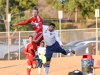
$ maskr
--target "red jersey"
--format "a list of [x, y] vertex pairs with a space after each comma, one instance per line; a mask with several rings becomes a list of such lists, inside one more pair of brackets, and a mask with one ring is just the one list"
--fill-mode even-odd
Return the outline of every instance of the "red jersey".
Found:
[[41, 17], [39, 16], [35, 17], [37, 18], [33, 17], [32, 17], [27, 20], [23, 22], [18, 23], [18, 25], [25, 25], [32, 22], [37, 23], [37, 25], [35, 26], [33, 26], [33, 28], [37, 33], [42, 32], [42, 26], [43, 22]]
[[[33, 59], [35, 55], [35, 53], [37, 50], [37, 46], [35, 42], [33, 40], [32, 43], [28, 43], [25, 48], [24, 50], [24, 54], [26, 54], [26, 58], [29, 59]], [[31, 56], [27, 54], [27, 53], [31, 53]]]

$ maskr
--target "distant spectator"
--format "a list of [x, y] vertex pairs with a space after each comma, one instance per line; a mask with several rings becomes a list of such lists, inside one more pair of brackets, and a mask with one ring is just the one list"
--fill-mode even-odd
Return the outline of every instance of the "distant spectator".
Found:
[[100, 68], [100, 60], [98, 60], [96, 66], [95, 66], [90, 67], [96, 69]]
[[96, 46], [93, 46], [92, 54], [95, 55], [96, 55]]
[[[100, 43], [98, 43], [98, 53], [100, 56]], [[93, 51], [96, 55], [96, 44], [93, 48]]]
[[93, 47], [94, 47], [92, 42], [90, 43], [89, 43], [87, 48], [86, 49], [86, 53], [94, 54], [93, 53]]

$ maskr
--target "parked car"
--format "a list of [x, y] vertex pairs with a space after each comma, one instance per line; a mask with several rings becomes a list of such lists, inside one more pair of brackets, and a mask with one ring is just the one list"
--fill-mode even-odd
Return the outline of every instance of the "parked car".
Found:
[[[72, 41], [66, 44], [65, 44], [63, 48], [66, 50], [68, 49], [72, 49], [75, 45], [76, 44], [80, 42], [82, 42], [82, 40], [78, 40], [76, 41]], [[62, 56], [60, 57], [64, 57], [66, 56], [60, 53], [59, 52], [57, 56], [57, 53], [54, 53], [53, 56], [54, 57], [60, 56], [59, 57]], [[73, 54], [72, 53], [68, 53], [67, 56], [73, 56]], [[62, 55], [60, 55], [60, 54], [61, 54]]]
[[[0, 44], [0, 59], [4, 59], [7, 60], [8, 58], [8, 45], [6, 44]], [[9, 50], [9, 52], [14, 51], [16, 51], [19, 47], [19, 45], [10, 45]], [[23, 47], [23, 45], [20, 46]], [[10, 59], [12, 59], [11, 56]]]
[[71, 46], [71, 48], [75, 46], [75, 44], [80, 43], [78, 42], [82, 42], [82, 40], [78, 40], [76, 41], [72, 41], [68, 43], [65, 45], [64, 44], [64, 49], [69, 49]]
[[[95, 41], [96, 39], [96, 37], [90, 37], [84, 40], [85, 41]], [[98, 37], [99, 42], [100, 41], [100, 37]]]
[[76, 41], [72, 41], [66, 44], [65, 46], [69, 47], [70, 46], [76, 46], [74, 45], [80, 42], [82, 42], [82, 40], [78, 40]]
[[[28, 42], [28, 39], [21, 39], [20, 41], [20, 45], [21, 44], [25, 46]], [[14, 44], [18, 44], [17, 45], [19, 44], [19, 39], [15, 39]]]
[[7, 44], [4, 42], [0, 41], [0, 44]]
[[[25, 59], [24, 49], [27, 43], [28, 43], [28, 39], [23, 39], [23, 44], [24, 46], [20, 48], [20, 59]], [[16, 51], [14, 51], [10, 52], [11, 56], [9, 56], [13, 59], [18, 59], [19, 57], [19, 49]]]
[[[13, 59], [19, 59], [19, 50], [15, 51], [10, 52], [10, 57]], [[24, 48], [26, 47], [22, 47], [21, 49], [20, 47], [20, 59], [25, 59]]]
[[[76, 46], [71, 49], [75, 50], [76, 54], [75, 53], [76, 56], [81, 55], [83, 55], [84, 54], [86, 49], [88, 46], [88, 44], [92, 42], [94, 46], [95, 44], [96, 46], [96, 41], [85, 41], [81, 42], [75, 45]], [[100, 41], [97, 42], [100, 43]]]

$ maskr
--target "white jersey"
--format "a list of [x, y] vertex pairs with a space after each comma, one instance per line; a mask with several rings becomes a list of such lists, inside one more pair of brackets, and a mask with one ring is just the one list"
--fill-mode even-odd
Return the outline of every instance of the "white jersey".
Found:
[[41, 47], [41, 45], [38, 49], [38, 55], [41, 54], [45, 55], [46, 51], [46, 48], [45, 47]]
[[43, 29], [43, 34], [44, 40], [47, 46], [49, 46], [53, 45], [56, 41], [61, 45], [62, 45], [62, 43], [58, 35], [58, 32], [55, 30], [51, 32], [48, 30], [48, 27], [50, 26], [45, 26], [44, 24]]

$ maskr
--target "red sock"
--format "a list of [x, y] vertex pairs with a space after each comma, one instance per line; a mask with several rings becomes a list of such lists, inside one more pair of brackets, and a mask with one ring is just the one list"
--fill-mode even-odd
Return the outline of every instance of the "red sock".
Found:
[[27, 75], [30, 75], [31, 69], [27, 68]]

